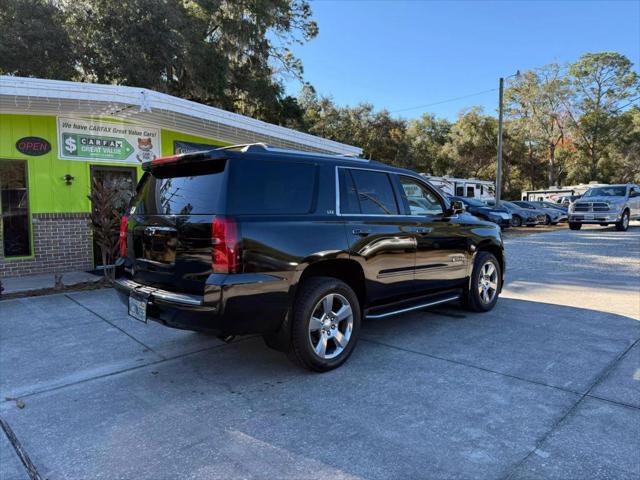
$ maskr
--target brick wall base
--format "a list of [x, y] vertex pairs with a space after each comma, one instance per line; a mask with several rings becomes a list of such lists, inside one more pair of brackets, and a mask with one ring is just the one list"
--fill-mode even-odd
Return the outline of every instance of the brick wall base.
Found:
[[89, 225], [89, 215], [85, 213], [44, 213], [32, 215], [33, 237], [33, 252], [36, 258], [20, 260], [5, 260], [0, 243], [0, 277], [19, 276], [42, 273], [53, 273], [73, 271], [85, 271], [93, 268], [93, 263], [91, 242], [92, 237]]

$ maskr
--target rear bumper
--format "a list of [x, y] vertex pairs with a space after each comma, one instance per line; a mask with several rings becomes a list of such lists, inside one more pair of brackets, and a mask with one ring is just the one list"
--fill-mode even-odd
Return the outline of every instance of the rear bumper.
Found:
[[284, 278], [260, 274], [239, 274], [233, 275], [211, 274], [207, 280], [203, 296], [174, 292], [142, 284], [126, 277], [120, 277], [114, 281], [114, 286], [122, 302], [127, 306], [130, 295], [142, 296], [147, 300], [147, 315], [149, 319], [174, 328], [206, 332], [222, 335], [272, 332], [278, 329], [286, 314], [289, 296], [289, 284]]
[[123, 305], [128, 306], [129, 296], [133, 294], [147, 299], [147, 318], [170, 327], [189, 330], [208, 332], [216, 334], [222, 334], [219, 318], [219, 302], [206, 304], [203, 296], [192, 295], [172, 292], [144, 285], [126, 278], [117, 278], [113, 285]]

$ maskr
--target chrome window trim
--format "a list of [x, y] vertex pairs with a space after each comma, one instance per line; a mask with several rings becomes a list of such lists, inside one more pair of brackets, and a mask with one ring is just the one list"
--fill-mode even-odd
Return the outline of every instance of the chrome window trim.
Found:
[[[404, 176], [415, 180], [420, 184], [425, 184], [425, 187], [444, 203], [446, 204], [446, 200], [433, 188], [428, 185], [424, 180], [415, 175], [405, 173], [391, 172], [383, 169], [369, 168], [350, 166], [336, 165], [335, 168], [335, 208], [336, 216], [376, 217], [393, 218], [404, 218], [402, 219], [413, 218], [423, 220], [426, 218], [433, 218], [438, 215], [428, 215], [396, 214], [388, 215], [382, 214], [342, 213], [340, 209], [340, 192], [339, 169], [362, 170], [370, 171], [390, 175]], [[446, 218], [457, 218], [457, 215], [456, 215]]]

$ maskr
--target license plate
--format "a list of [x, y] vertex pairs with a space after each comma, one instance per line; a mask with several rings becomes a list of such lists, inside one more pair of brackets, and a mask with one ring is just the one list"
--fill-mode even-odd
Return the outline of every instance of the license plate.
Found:
[[587, 220], [592, 220], [594, 219], [594, 215], [592, 215], [586, 214], [585, 216], [584, 214], [584, 219]]
[[129, 296], [129, 302], [128, 311], [129, 315], [138, 320], [142, 322], [147, 323], [146, 309], [147, 309], [147, 301], [143, 299], [136, 298], [133, 296]]

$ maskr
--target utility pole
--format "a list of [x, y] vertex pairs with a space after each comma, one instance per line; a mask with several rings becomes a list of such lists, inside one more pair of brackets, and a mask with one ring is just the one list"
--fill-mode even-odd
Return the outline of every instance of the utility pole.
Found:
[[504, 78], [500, 76], [499, 83], [499, 108], [498, 131], [497, 160], [496, 180], [495, 207], [499, 206], [501, 198], [502, 186], [502, 155], [503, 133], [503, 100]]
[[[499, 108], [498, 131], [497, 161], [496, 178], [496, 183], [495, 206], [498, 207], [500, 203], [502, 190], [502, 168], [503, 164], [502, 159], [503, 133], [503, 111], [504, 107], [503, 103], [504, 83], [505, 78], [499, 77]], [[507, 77], [506, 78], [520, 77], [520, 72], [518, 69], [515, 74]]]

